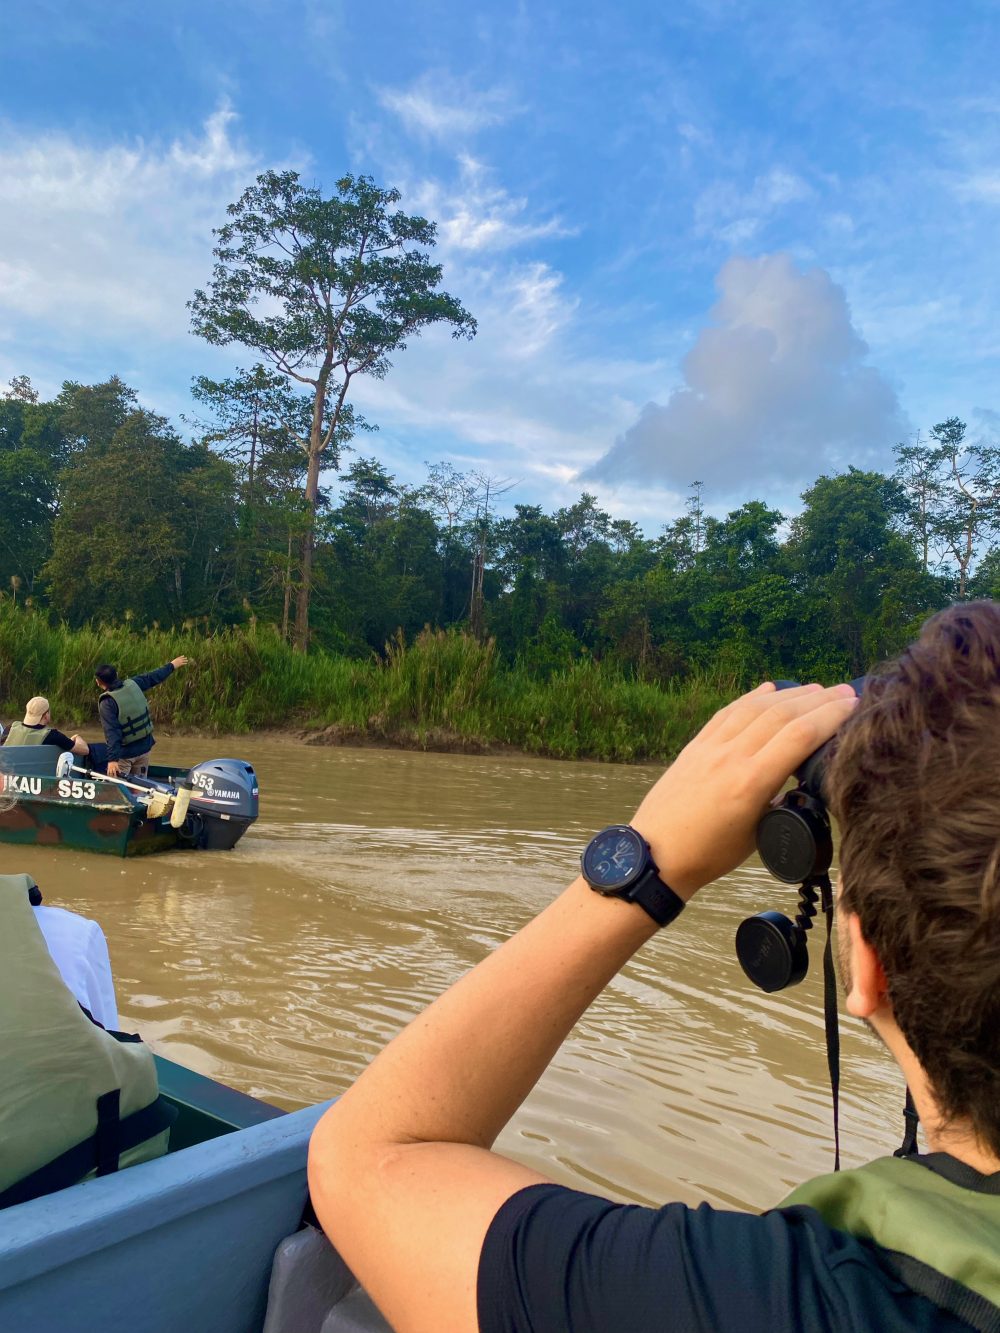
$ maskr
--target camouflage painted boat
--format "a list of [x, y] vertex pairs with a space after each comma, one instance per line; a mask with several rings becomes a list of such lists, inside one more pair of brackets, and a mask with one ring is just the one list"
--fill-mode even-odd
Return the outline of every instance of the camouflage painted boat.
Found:
[[151, 765], [147, 780], [115, 780], [48, 746], [4, 746], [0, 753], [0, 841], [21, 845], [62, 846], [126, 856], [178, 848], [230, 850], [257, 817], [259, 805], [258, 779], [250, 763], [235, 759], [207, 760], [190, 769]]

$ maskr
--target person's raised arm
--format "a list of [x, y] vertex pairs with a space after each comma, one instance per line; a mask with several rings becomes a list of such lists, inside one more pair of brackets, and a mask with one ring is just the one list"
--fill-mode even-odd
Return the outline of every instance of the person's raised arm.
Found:
[[[310, 1148], [309, 1181], [315, 1208], [328, 1236], [399, 1333], [475, 1333], [477, 1265], [485, 1234], [498, 1209], [514, 1192], [544, 1177], [490, 1151], [492, 1142], [536, 1082], [581, 1014], [657, 927], [639, 905], [596, 894], [579, 878], [539, 916], [467, 974], [398, 1035], [318, 1124]], [[850, 686], [807, 686], [781, 691], [767, 684], [718, 712], [650, 791], [631, 822], [649, 843], [663, 880], [684, 900], [740, 863], [752, 849], [756, 822], [787, 778], [809, 753], [832, 736], [856, 702]]]
[[182, 655], [173, 659], [161, 667], [149, 672], [136, 675], [132, 677], [137, 686], [145, 693], [170, 677], [175, 671], [189, 664], [189, 659]]

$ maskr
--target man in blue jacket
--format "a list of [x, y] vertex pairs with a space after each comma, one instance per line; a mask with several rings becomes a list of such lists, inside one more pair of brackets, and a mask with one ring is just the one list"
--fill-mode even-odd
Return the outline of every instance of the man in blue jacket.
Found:
[[155, 742], [152, 723], [145, 697], [147, 691], [165, 680], [177, 669], [188, 664], [186, 656], [178, 656], [161, 668], [122, 680], [114, 666], [105, 663], [95, 670], [95, 679], [102, 693], [99, 703], [99, 713], [108, 749], [108, 776], [145, 776], [148, 770], [149, 754]]

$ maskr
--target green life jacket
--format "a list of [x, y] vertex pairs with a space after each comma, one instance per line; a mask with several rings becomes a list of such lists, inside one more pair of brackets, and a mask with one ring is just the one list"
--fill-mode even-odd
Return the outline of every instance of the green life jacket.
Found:
[[[1000, 1319], [1000, 1174], [984, 1178], [950, 1158], [940, 1158], [954, 1168], [956, 1176], [968, 1175], [970, 1184], [964, 1184], [916, 1161], [889, 1156], [856, 1169], [816, 1178], [799, 1187], [779, 1206], [783, 1208], [803, 1206], [815, 1209], [829, 1226], [878, 1245], [903, 1283], [977, 1328], [997, 1327]], [[938, 1154], [924, 1160], [935, 1162]]]
[[153, 727], [145, 696], [133, 679], [129, 678], [123, 682], [116, 688], [108, 692], [117, 704], [119, 720], [122, 733], [122, 744], [127, 747], [153, 738]]
[[109, 1033], [87, 1016], [62, 979], [29, 902], [30, 876], [0, 874], [0, 1208], [163, 1154], [175, 1112], [158, 1093], [158, 1081], [152, 1053], [138, 1038]]
[[49, 727], [30, 727], [19, 721], [14, 721], [10, 726], [4, 743], [16, 746], [43, 744], [53, 729]]

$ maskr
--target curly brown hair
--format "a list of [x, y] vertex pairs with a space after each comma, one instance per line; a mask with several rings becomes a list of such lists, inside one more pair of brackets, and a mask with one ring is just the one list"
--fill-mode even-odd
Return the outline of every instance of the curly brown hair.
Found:
[[863, 935], [883, 964], [896, 1022], [927, 1074], [946, 1122], [967, 1118], [983, 1146], [1000, 1155], [1000, 604], [982, 601], [952, 606], [926, 621], [915, 644], [871, 678], [855, 711], [841, 731], [827, 777], [825, 794], [841, 827], [841, 908], [858, 915]]

